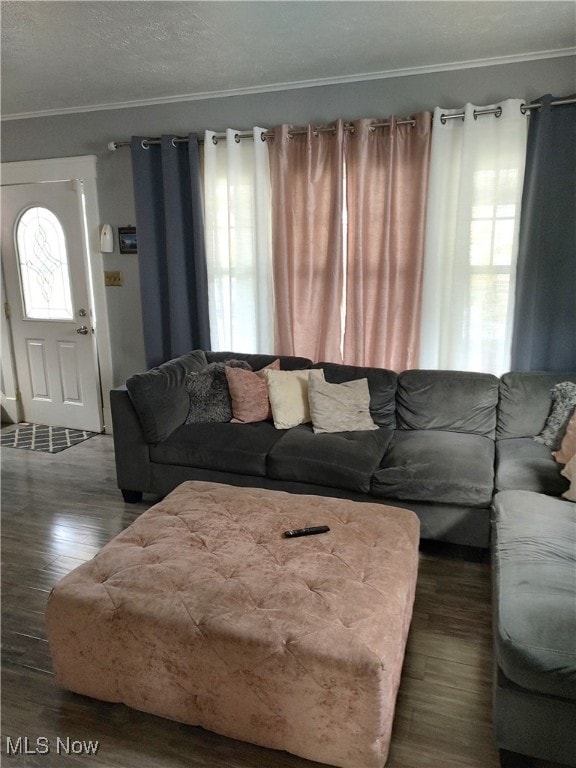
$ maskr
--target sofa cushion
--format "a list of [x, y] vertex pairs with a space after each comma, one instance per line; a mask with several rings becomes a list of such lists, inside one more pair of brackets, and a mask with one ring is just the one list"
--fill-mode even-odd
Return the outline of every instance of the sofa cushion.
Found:
[[407, 370], [399, 375], [397, 393], [397, 424], [400, 429], [422, 430], [429, 429], [474, 434], [494, 438], [495, 432], [499, 385], [498, 378], [490, 374], [454, 371]]
[[495, 496], [493, 518], [492, 558], [495, 650], [499, 666], [510, 681], [526, 689], [576, 701], [576, 582], [574, 576], [576, 569], [576, 507], [574, 503], [526, 491], [506, 491]]
[[310, 412], [314, 433], [321, 433], [372, 430], [378, 429], [370, 414], [370, 395], [367, 379], [358, 379], [337, 384], [326, 382], [323, 376], [310, 376], [308, 389]]
[[221, 471], [225, 472], [261, 476], [266, 476], [266, 457], [269, 451], [283, 435], [269, 422], [261, 422], [253, 424], [238, 424], [213, 422], [181, 426], [164, 442], [150, 447], [150, 457], [152, 462]]
[[188, 373], [203, 370], [207, 364], [205, 353], [200, 349], [172, 360], [148, 371], [134, 375], [126, 381], [126, 387], [139, 419], [145, 439], [150, 443], [162, 441], [185, 422], [189, 407], [189, 398], [185, 385], [185, 380]]
[[232, 403], [225, 371], [226, 367], [236, 367], [251, 371], [249, 364], [244, 361], [231, 359], [226, 362], [209, 363], [204, 370], [188, 374], [185, 382], [187, 391], [189, 395], [189, 409], [185, 424], [193, 424], [207, 422], [229, 422], [232, 418]]
[[562, 466], [555, 461], [549, 448], [535, 441], [530, 437], [500, 440], [496, 441], [496, 472], [495, 485], [497, 491], [514, 490], [524, 490], [547, 494], [551, 496], [559, 496], [567, 490], [569, 482], [561, 476]]
[[295, 481], [368, 493], [370, 486], [370, 482], [373, 472], [377, 468], [392, 437], [392, 431], [383, 427], [372, 431], [353, 431], [349, 432], [314, 434], [311, 425], [302, 425], [284, 432], [281, 440], [274, 445], [268, 456], [268, 476], [275, 479]]
[[324, 371], [325, 381], [336, 384], [366, 378], [370, 393], [370, 413], [375, 423], [379, 426], [394, 429], [396, 425], [396, 389], [398, 376], [394, 371], [378, 368], [336, 364], [327, 362], [320, 362], [311, 367], [320, 368]]
[[372, 495], [384, 498], [456, 504], [472, 507], [484, 507], [489, 506], [493, 492], [494, 441], [479, 435], [430, 430], [396, 431], [380, 467], [374, 474], [371, 487]]
[[254, 371], [260, 370], [271, 363], [278, 359], [280, 360], [280, 370], [293, 370], [306, 369], [311, 367], [312, 363], [310, 359], [296, 356], [278, 355], [251, 353], [238, 353], [227, 351], [206, 351], [206, 357], [208, 362], [225, 362], [231, 359], [242, 360], [248, 363]]
[[556, 373], [538, 372], [510, 372], [501, 376], [498, 414], [497, 439], [532, 437], [539, 434], [543, 429], [550, 411], [552, 402], [550, 393], [553, 386], [564, 381], [576, 382], [576, 372], [560, 372]]

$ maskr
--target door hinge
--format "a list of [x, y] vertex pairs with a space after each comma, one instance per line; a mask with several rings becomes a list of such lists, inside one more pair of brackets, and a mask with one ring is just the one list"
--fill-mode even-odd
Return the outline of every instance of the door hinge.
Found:
[[18, 389], [16, 389], [15, 396], [17, 402], [22, 403], [22, 398], [21, 391]]
[[11, 316], [11, 311], [10, 304], [7, 302], [5, 302], [4, 306], [5, 316], [6, 318], [10, 318]]

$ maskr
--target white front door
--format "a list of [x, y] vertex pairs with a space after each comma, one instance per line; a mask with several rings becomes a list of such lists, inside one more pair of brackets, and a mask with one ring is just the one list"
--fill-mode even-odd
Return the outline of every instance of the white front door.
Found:
[[102, 432], [102, 407], [91, 297], [89, 289], [83, 200], [80, 181], [62, 181], [1, 187], [2, 224], [1, 228], [2, 260], [16, 371], [24, 420], [28, 422]]

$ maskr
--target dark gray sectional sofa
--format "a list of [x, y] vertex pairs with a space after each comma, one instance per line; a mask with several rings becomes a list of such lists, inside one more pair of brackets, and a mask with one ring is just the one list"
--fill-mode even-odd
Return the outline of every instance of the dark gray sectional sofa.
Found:
[[496, 490], [524, 489], [559, 496], [568, 486], [548, 448], [531, 439], [542, 429], [550, 407], [550, 386], [572, 374], [507, 374], [501, 379], [488, 374], [452, 371], [411, 370], [398, 374], [389, 370], [312, 362], [303, 358], [280, 357], [282, 369], [322, 368], [327, 382], [336, 383], [367, 377], [370, 393], [370, 413], [379, 430], [316, 435], [307, 423], [285, 431], [276, 429], [271, 421], [249, 424], [217, 423], [185, 424], [190, 399], [184, 383], [188, 372], [202, 369], [208, 363], [234, 359], [247, 361], [255, 371], [275, 360], [275, 356], [196, 351], [151, 371], [133, 376], [124, 386], [112, 389], [111, 398], [118, 484], [127, 500], [136, 501], [145, 493], [164, 495], [185, 480], [204, 480], [384, 503], [412, 508], [420, 517], [422, 538], [486, 548], [489, 544], [491, 503]]
[[409, 370], [399, 374], [387, 370], [311, 362], [303, 358], [281, 357], [281, 369], [323, 368], [326, 382], [337, 383], [367, 377], [370, 393], [370, 412], [378, 430], [315, 435], [309, 423], [279, 431], [270, 420], [251, 424], [209, 423], [185, 424], [190, 402], [185, 385], [186, 375], [216, 361], [245, 360], [255, 371], [276, 360], [275, 356], [195, 351], [146, 373], [139, 374], [111, 392], [118, 485], [127, 501], [138, 501], [144, 493], [164, 495], [185, 480], [203, 480], [375, 502], [413, 509], [420, 517], [422, 538], [480, 547], [492, 547], [494, 587], [495, 698], [494, 721], [496, 741], [504, 756], [510, 751], [576, 765], [576, 505], [559, 497], [569, 487], [549, 448], [533, 439], [543, 430], [551, 405], [550, 388], [562, 381], [576, 382], [576, 373], [508, 373], [499, 378], [488, 374], [452, 371]]

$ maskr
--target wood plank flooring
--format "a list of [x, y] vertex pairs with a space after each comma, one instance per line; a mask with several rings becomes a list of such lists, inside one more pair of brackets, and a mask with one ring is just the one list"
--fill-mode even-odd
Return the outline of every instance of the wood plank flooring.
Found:
[[[157, 500], [150, 496], [137, 505], [126, 505], [116, 487], [112, 437], [101, 435], [55, 455], [7, 448], [2, 451], [2, 720], [1, 765], [6, 767], [135, 768], [321, 768], [318, 763], [221, 737], [202, 730], [63, 691], [54, 679], [42, 613], [51, 587], [71, 569], [93, 556], [102, 546]], [[489, 562], [473, 562], [450, 548], [422, 549], [416, 602], [398, 700], [388, 768], [498, 768], [499, 763], [491, 732], [491, 686], [492, 666]], [[97, 755], [87, 754], [82, 742], [99, 742]], [[537, 762], [534, 768], [550, 768], [550, 764]]]

